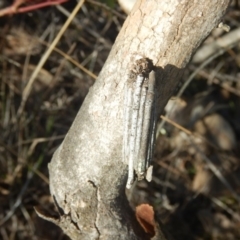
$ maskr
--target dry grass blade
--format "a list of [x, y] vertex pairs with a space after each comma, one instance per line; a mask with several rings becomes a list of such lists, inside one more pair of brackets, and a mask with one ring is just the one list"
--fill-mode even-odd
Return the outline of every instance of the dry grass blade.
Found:
[[192, 144], [197, 151], [201, 156], [203, 160], [207, 163], [207, 165], [209, 168], [214, 174], [225, 186], [233, 195], [238, 201], [240, 204], [240, 197], [236, 192], [231, 185], [226, 179], [221, 172], [212, 162], [200, 149], [194, 141], [194, 139], [195, 138], [191, 137], [189, 139]]
[[[94, 79], [95, 79], [98, 77], [90, 71], [84, 67], [70, 56], [62, 51], [56, 47], [54, 47], [53, 50], [61, 55], [66, 59], [72, 63], [76, 66], [81, 70], [87, 74]], [[44, 45], [49, 46], [49, 44], [45, 42], [41, 41], [40, 42]]]
[[23, 92], [22, 99], [20, 106], [18, 110], [17, 114], [18, 118], [22, 113], [25, 106], [25, 104], [31, 91], [32, 85], [38, 74], [41, 69], [47, 60], [54, 48], [55, 47], [65, 31], [68, 27], [71, 22], [85, 1], [86, 0], [82, 0], [78, 2], [78, 3], [65, 23], [59, 32], [50, 46], [47, 50], [42, 57], [35, 70], [32, 74], [27, 85], [26, 86]]
[[[163, 116], [161, 116], [162, 119], [171, 124], [177, 128], [187, 134], [185, 136], [186, 139], [188, 135], [189, 136], [188, 140], [189, 140], [197, 151], [201, 156], [202, 158], [207, 164], [209, 168], [214, 174], [225, 186], [233, 195], [240, 203], [240, 198], [239, 196], [234, 190], [230, 184], [226, 179], [221, 172], [212, 162], [201, 150], [197, 145], [195, 142], [194, 136], [193, 133], [182, 126], [181, 126], [173, 121]], [[200, 137], [206, 141], [201, 135]], [[209, 143], [209, 141], [206, 142]]]
[[5, 217], [2, 218], [0, 222], [0, 226], [2, 225], [8, 220], [12, 217], [18, 207], [21, 205], [24, 193], [25, 193], [34, 175], [35, 171], [38, 167], [39, 166], [39, 162], [36, 162], [33, 167], [32, 170], [29, 170], [26, 182], [25, 183], [22, 187], [20, 193], [19, 193], [17, 198], [15, 202], [11, 208], [8, 212]]
[[[223, 48], [218, 50], [217, 53], [214, 54], [204, 61], [189, 77], [183, 85], [177, 95], [176, 98], [180, 98], [181, 97], [183, 93], [192, 81], [197, 74], [205, 67], [215, 59], [220, 56], [224, 54], [227, 50], [232, 48], [236, 45], [234, 44], [231, 45], [227, 47], [229, 48]], [[165, 121], [164, 118], [159, 127], [160, 129], [164, 127]]]
[[31, 156], [33, 153], [35, 149], [39, 142], [40, 143], [51, 141], [53, 141], [58, 139], [62, 139], [66, 136], [64, 135], [60, 136], [59, 136], [47, 138], [38, 138], [33, 140], [31, 146], [30, 146], [28, 151], [27, 156]]
[[211, 199], [214, 204], [215, 204], [226, 211], [227, 212], [236, 220], [240, 222], [240, 216], [238, 212], [235, 212], [231, 209], [225, 204], [223, 202], [216, 198], [212, 197]]
[[196, 63], [198, 63], [203, 62], [203, 61], [211, 56], [217, 51], [221, 49], [229, 49], [229, 47], [235, 45], [239, 43], [240, 39], [240, 28], [238, 28], [226, 34], [222, 37], [213, 42], [212, 43], [203, 45], [196, 53], [193, 58], [193, 62]]

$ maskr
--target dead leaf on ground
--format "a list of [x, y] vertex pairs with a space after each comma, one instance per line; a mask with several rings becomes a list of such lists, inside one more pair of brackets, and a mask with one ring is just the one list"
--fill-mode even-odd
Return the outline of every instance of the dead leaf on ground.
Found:
[[219, 148], [222, 150], [232, 150], [235, 148], [236, 144], [236, 139], [235, 135], [231, 126], [223, 117], [216, 113], [207, 116], [197, 122], [194, 127], [196, 132], [204, 136], [211, 141]]
[[39, 53], [41, 49], [39, 43], [36, 38], [35, 38], [24, 30], [25, 29], [19, 28], [14, 28], [6, 35], [5, 40], [5, 45], [3, 48], [3, 55], [9, 56], [22, 55], [31, 54], [35, 54]]

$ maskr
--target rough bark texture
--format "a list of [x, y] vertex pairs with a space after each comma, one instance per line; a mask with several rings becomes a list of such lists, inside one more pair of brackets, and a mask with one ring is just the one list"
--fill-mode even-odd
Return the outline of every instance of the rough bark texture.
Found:
[[[158, 68], [158, 81], [160, 85], [158, 111], [160, 113], [171, 96], [180, 79], [182, 71], [188, 62], [192, 54], [199, 45], [219, 23], [229, 3], [229, 0], [200, 0], [196, 1], [182, 0], [141, 0], [136, 3], [134, 8], [123, 25], [122, 29], [96, 82], [89, 92], [73, 124], [61, 145], [55, 153], [49, 166], [50, 176], [50, 191], [57, 204], [64, 211], [58, 220], [51, 220], [61, 226], [64, 231], [73, 239], [149, 239], [143, 233], [136, 221], [133, 213], [128, 205], [125, 195], [125, 189], [127, 173], [127, 166], [122, 161], [123, 113], [123, 94], [124, 85], [127, 79], [131, 56], [135, 53], [139, 53], [151, 59]], [[155, 239], [166, 239], [161, 236]]]

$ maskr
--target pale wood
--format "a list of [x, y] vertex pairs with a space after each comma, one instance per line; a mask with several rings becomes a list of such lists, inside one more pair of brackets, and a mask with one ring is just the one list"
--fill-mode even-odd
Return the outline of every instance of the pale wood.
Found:
[[[171, 96], [180, 79], [182, 71], [197, 47], [219, 23], [229, 3], [229, 0], [214, 1], [206, 0], [191, 1], [187, 0], [142, 0], [137, 3], [125, 22], [102, 70], [96, 82], [89, 92], [72, 126], [62, 144], [55, 153], [49, 166], [51, 194], [64, 213], [58, 221], [64, 230], [73, 239], [125, 239], [148, 239], [138, 225], [125, 197], [125, 191], [127, 172], [127, 166], [122, 161], [123, 113], [123, 94], [132, 53], [139, 53], [153, 60], [154, 64], [158, 66], [158, 80], [160, 85], [158, 107], [157, 111], [159, 115]], [[165, 237], [156, 237], [155, 239], [165, 239]], [[161, 232], [156, 235], [161, 236]]]

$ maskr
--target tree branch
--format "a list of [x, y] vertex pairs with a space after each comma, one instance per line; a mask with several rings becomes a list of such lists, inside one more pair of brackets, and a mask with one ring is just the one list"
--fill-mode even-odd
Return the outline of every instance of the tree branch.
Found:
[[[198, 46], [219, 23], [229, 3], [229, 0], [216, 1], [208, 0], [191, 1], [187, 0], [180, 1], [176, 0], [139, 0], [124, 24], [104, 66], [94, 85], [90, 90], [77, 116], [63, 142], [55, 153], [49, 166], [50, 176], [50, 190], [57, 204], [63, 211], [59, 220], [55, 220], [72, 239], [149, 239], [143, 232], [137, 222], [127, 202], [125, 195], [125, 190], [127, 175], [127, 166], [122, 161], [123, 113], [124, 85], [127, 81], [129, 65], [133, 54], [138, 53], [152, 60], [158, 71], [157, 81], [159, 85], [157, 113], [160, 114], [168, 100], [171, 96], [180, 79], [182, 71]], [[157, 239], [165, 239], [161, 237]]]

